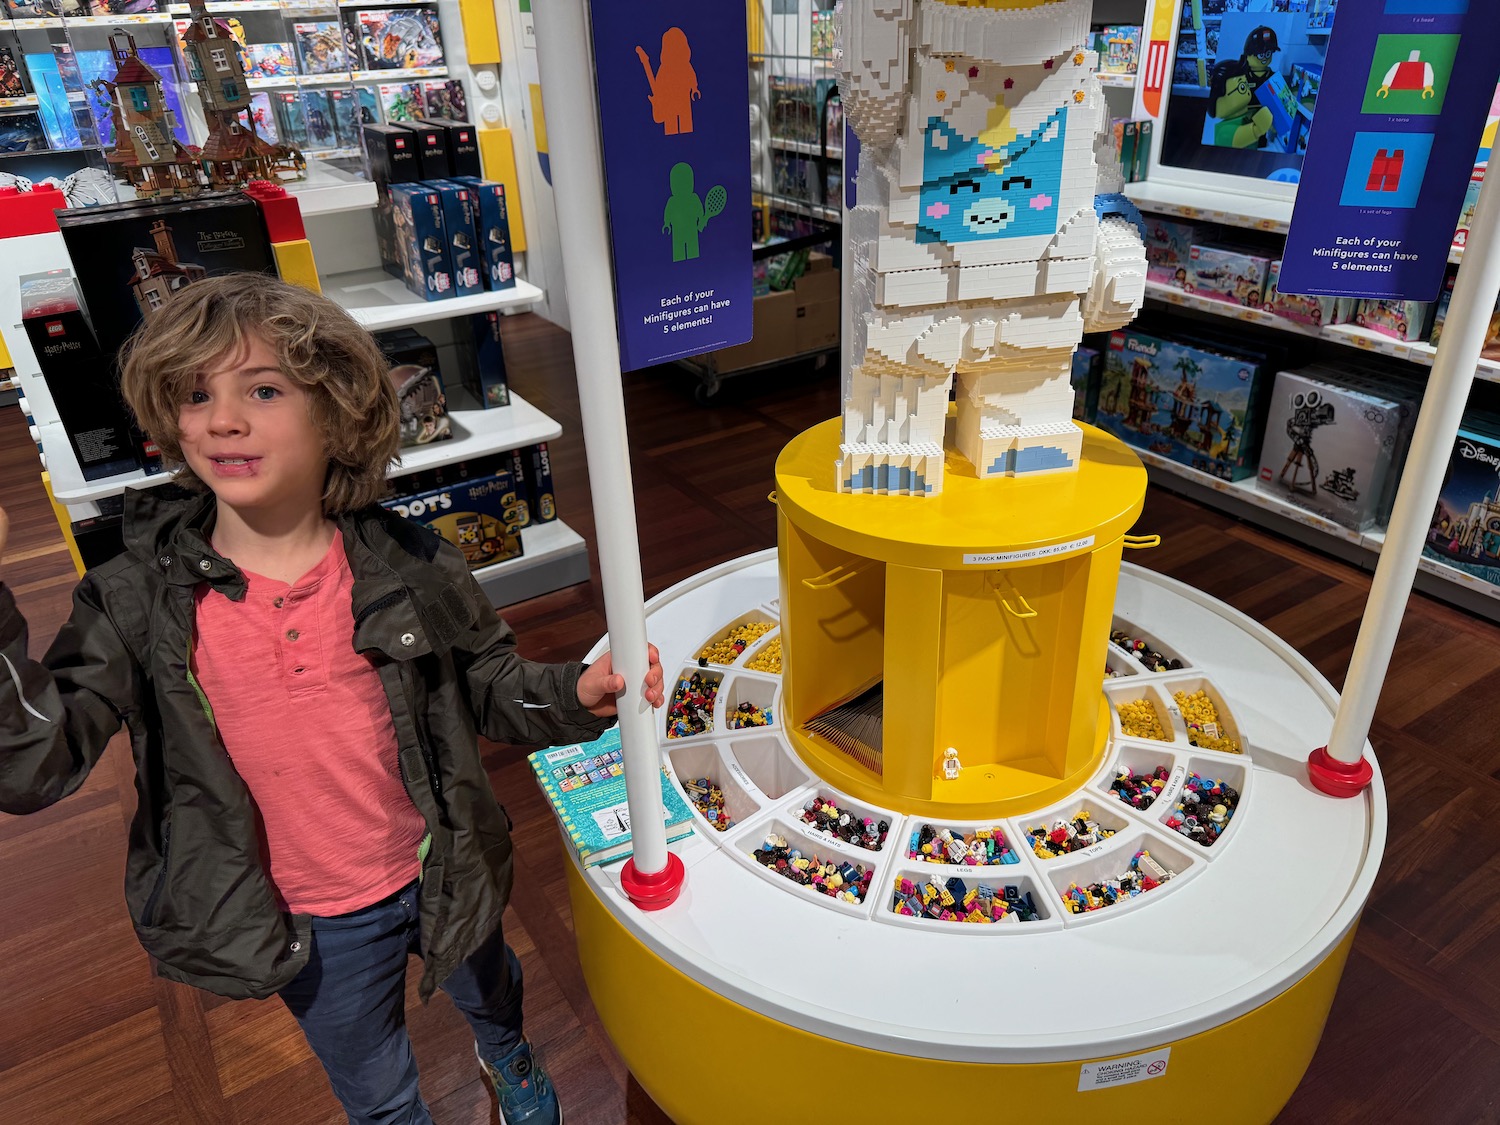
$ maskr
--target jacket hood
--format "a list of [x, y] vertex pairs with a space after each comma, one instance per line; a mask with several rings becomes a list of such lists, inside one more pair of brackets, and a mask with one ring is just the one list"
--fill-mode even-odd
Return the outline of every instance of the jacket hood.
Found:
[[[357, 646], [362, 652], [376, 649], [403, 660], [448, 648], [460, 634], [493, 607], [479, 604], [478, 590], [457, 550], [448, 549], [434, 532], [374, 505], [336, 517], [355, 582], [353, 593]], [[128, 553], [173, 585], [194, 586], [205, 581], [235, 601], [243, 599], [248, 583], [236, 565], [213, 549], [210, 539], [216, 508], [215, 496], [169, 482], [155, 487], [126, 490], [122, 535]]]

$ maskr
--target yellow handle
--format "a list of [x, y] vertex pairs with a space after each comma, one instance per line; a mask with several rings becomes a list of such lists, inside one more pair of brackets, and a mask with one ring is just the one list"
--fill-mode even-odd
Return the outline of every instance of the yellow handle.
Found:
[[816, 577], [803, 580], [803, 585], [809, 589], [816, 590], [830, 589], [864, 572], [874, 565], [874, 560], [868, 560], [842, 574], [838, 573], [846, 569], [844, 565], [836, 567]]
[[[997, 597], [1007, 612], [1020, 619], [1028, 619], [1037, 617], [1038, 613], [1026, 600], [1019, 590], [1000, 572], [995, 572], [990, 580], [996, 589]], [[1009, 599], [1012, 595], [1022, 608], [1018, 610]]]
[[768, 495], [767, 499], [772, 505], [778, 504], [778, 494], [776, 490], [772, 490]]
[[1160, 534], [1153, 534], [1144, 536], [1127, 535], [1123, 536], [1123, 546], [1127, 549], [1144, 549], [1159, 546], [1162, 541]]

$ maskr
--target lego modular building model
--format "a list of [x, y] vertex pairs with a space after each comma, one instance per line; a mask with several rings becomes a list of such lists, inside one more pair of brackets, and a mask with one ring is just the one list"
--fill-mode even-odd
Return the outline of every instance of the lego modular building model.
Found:
[[[1083, 1111], [1137, 1122], [1215, 1082], [1235, 1089], [1215, 1110], [1224, 1121], [1269, 1122], [1291, 1094], [1314, 1051], [1383, 847], [1385, 807], [1379, 780], [1358, 800], [1330, 803], [1303, 782], [1306, 746], [1330, 725], [1337, 696], [1306, 662], [1247, 618], [1181, 585], [1121, 566], [1146, 491], [1140, 459], [1113, 436], [1070, 421], [1069, 363], [1080, 332], [1128, 322], [1144, 291], [1145, 258], [1133, 217], [1092, 159], [1101, 110], [1084, 0], [873, 0], [841, 9], [843, 98], [863, 147], [845, 276], [854, 320], [842, 415], [793, 438], [776, 463], [779, 549], [688, 578], [647, 605], [650, 635], [701, 725], [686, 732], [658, 721], [658, 758], [674, 780], [722, 794], [724, 809], [674, 849], [683, 892], [637, 910], [648, 873], [569, 863], [569, 884], [581, 960], [595, 1008], [633, 1075], [674, 1121], [793, 1122], [836, 1087], [840, 1112], [883, 1122], [906, 1089], [956, 1091], [961, 1105], [1001, 1104], [1049, 1122]], [[994, 843], [1080, 823], [1094, 840], [1052, 860], [1017, 847], [1014, 866], [928, 863], [923, 834]], [[1203, 784], [1235, 795], [1232, 828], [1209, 843], [1180, 832]], [[1329, 816], [1338, 845], [1313, 865], [1298, 860], [1297, 824]], [[757, 622], [774, 629], [725, 668], [703, 664], [736, 629]], [[1121, 775], [1158, 784], [1143, 814], [1112, 787]], [[877, 828], [873, 845], [831, 829], [828, 808]], [[1278, 909], [1244, 889], [1276, 870]], [[733, 1099], [704, 1099], [701, 1074], [736, 1090]], [[661, 1035], [674, 1027], [714, 1028], [713, 1035]], [[745, 713], [770, 717], [747, 731]]]
[[255, 178], [274, 181], [303, 174], [306, 163], [298, 150], [258, 136], [253, 116], [249, 112], [251, 94], [235, 39], [227, 24], [209, 14], [202, 0], [190, 0], [191, 26], [182, 36], [188, 70], [208, 124], [208, 135], [201, 147], [184, 146], [173, 134], [174, 114], [166, 105], [161, 78], [140, 56], [134, 36], [122, 29], [108, 37], [117, 68], [113, 80], [97, 79], [94, 88], [109, 101], [115, 145], [105, 158], [112, 174], [132, 187], [139, 199], [186, 197], [204, 190], [238, 187]]

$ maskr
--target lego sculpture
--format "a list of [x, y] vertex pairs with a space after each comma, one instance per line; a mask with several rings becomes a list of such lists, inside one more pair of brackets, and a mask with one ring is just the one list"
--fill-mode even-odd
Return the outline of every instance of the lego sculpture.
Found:
[[933, 495], [942, 491], [945, 426], [954, 376], [958, 382], [954, 446], [982, 478], [1077, 468], [1083, 433], [1071, 420], [1070, 360], [1083, 332], [1120, 328], [1134, 316], [1144, 296], [1145, 263], [1140, 216], [1119, 193], [1121, 180], [1114, 158], [1094, 159], [1106, 137], [1107, 111], [1088, 42], [1091, 0], [852, 0], [840, 8], [840, 87], [846, 114], [861, 143], [857, 199], [848, 221], [853, 332], [846, 375], [838, 478], [841, 491]]

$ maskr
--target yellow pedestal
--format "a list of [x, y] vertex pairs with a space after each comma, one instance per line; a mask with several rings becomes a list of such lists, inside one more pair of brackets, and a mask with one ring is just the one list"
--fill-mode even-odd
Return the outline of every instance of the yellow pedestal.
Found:
[[[933, 497], [847, 495], [834, 490], [840, 423], [833, 419], [793, 439], [777, 460], [785, 727], [795, 749], [818, 776], [848, 794], [897, 810], [967, 818], [1008, 815], [1041, 806], [1076, 789], [1097, 769], [1106, 746], [1108, 714], [1100, 687], [1122, 552], [1143, 503], [1147, 474], [1125, 444], [1088, 426], [1078, 471], [981, 482], [960, 458], [949, 459], [943, 494]], [[878, 683], [884, 683], [882, 751], [877, 761], [862, 760], [806, 729], [806, 722]], [[954, 747], [961, 765], [955, 779], [944, 776], [944, 751]]]
[[[763, 1125], [810, 1120], [835, 1109], [840, 1119], [855, 1121], [923, 1120], [944, 1099], [972, 1111], [959, 1118], [1010, 1117], [1040, 1123], [1077, 1120], [1156, 1123], [1179, 1116], [1174, 1107], [1201, 1104], [1204, 1090], [1215, 1090], [1212, 1113], [1216, 1125], [1266, 1125], [1289, 1100], [1316, 1050], [1354, 934], [1352, 929], [1305, 977], [1268, 1002], [1213, 1029], [1158, 1045], [1171, 1048], [1161, 1077], [1079, 1091], [1083, 1060], [1032, 1064], [954, 1062], [883, 1052], [823, 1037], [763, 1016], [703, 986], [660, 959], [617, 919], [570, 861], [568, 873], [576, 940], [590, 996], [612, 1042], [641, 1086], [677, 1125]], [[913, 966], [908, 986], [919, 987], [920, 969]], [[829, 988], [842, 987], [831, 966]]]

